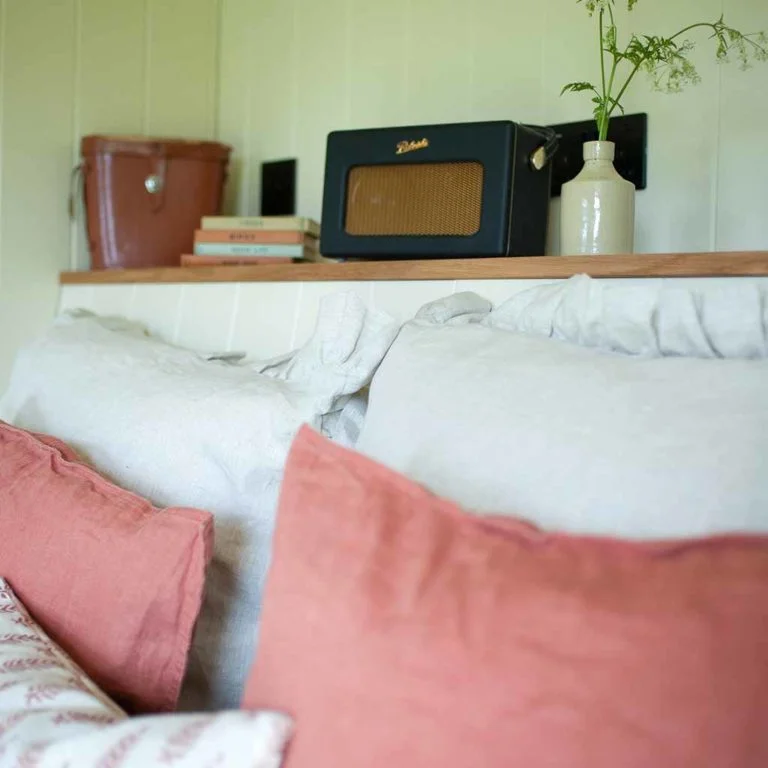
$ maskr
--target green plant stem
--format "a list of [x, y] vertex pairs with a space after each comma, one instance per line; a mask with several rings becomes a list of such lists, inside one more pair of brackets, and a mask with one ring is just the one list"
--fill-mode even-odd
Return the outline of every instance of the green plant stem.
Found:
[[603, 106], [598, 124], [599, 136], [599, 140], [603, 141], [607, 140], [608, 130], [611, 111], [608, 107], [609, 95], [612, 92], [618, 65], [618, 61], [614, 58], [607, 90], [607, 94], [604, 100]]
[[602, 97], [605, 102], [607, 96], [606, 89], [605, 56], [604, 35], [604, 10], [601, 8], [599, 15], [599, 25], [600, 47], [601, 70], [602, 86]]
[[635, 66], [621, 89], [615, 99], [612, 100], [612, 104], [608, 111], [607, 117], [610, 118], [630, 84], [639, 70], [641, 66], [647, 59], [647, 56]]
[[[615, 55], [613, 55], [613, 62], [608, 84], [607, 89], [605, 83], [605, 67], [601, 66], [603, 78], [603, 106], [598, 125], [599, 140], [603, 141], [607, 140], [610, 116], [607, 105], [608, 105], [614, 82], [618, 65]], [[615, 19], [613, 11], [612, 4], [608, 2], [607, 7], [611, 26], [615, 29]], [[601, 38], [600, 42], [601, 52], [601, 64], [603, 64], [602, 56], [604, 55], [604, 43], [602, 31], [602, 24], [604, 11], [601, 7]]]
[[703, 22], [697, 23], [684, 28], [669, 38], [671, 41], [690, 31], [697, 28], [704, 27], [708, 27], [714, 30], [716, 29], [716, 25], [710, 22]]

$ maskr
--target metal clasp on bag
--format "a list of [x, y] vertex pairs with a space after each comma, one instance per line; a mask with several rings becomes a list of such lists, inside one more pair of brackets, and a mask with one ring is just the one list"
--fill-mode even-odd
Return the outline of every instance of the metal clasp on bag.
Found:
[[144, 179], [144, 186], [147, 193], [151, 196], [152, 204], [152, 209], [156, 212], [162, 208], [164, 201], [164, 191], [166, 182], [167, 164], [167, 160], [163, 148], [158, 146], [150, 159], [151, 165], [151, 169], [150, 174]]
[[144, 186], [148, 193], [153, 194], [157, 194], [163, 189], [163, 179], [159, 175], [151, 174], [144, 180]]

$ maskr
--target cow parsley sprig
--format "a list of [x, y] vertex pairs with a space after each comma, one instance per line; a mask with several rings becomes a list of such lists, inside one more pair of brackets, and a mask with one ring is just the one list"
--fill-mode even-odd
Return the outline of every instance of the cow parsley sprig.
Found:
[[[669, 93], [678, 93], [687, 86], [698, 84], [702, 78], [688, 56], [695, 48], [695, 43], [688, 38], [688, 34], [709, 31], [709, 38], [715, 42], [717, 60], [724, 63], [736, 59], [741, 69], [749, 69], [755, 61], [762, 62], [768, 61], [768, 38], [764, 32], [744, 33], [727, 25], [723, 16], [713, 22], [698, 22], [685, 27], [668, 37], [652, 35], [632, 35], [625, 46], [620, 46], [614, 11], [617, 0], [576, 0], [585, 6], [590, 16], [598, 19], [601, 82], [597, 85], [585, 81], [568, 83], [560, 93], [591, 92], [600, 141], [606, 140], [611, 117], [617, 110], [624, 114], [622, 99], [638, 73], [643, 72], [649, 76], [654, 89]], [[628, 10], [632, 11], [639, 0], [626, 0]]]

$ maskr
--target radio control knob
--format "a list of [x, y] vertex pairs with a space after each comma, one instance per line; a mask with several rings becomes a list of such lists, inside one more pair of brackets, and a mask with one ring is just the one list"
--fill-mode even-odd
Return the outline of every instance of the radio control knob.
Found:
[[548, 157], [545, 147], [541, 146], [533, 152], [530, 159], [531, 165], [535, 170], [540, 171], [547, 165]]

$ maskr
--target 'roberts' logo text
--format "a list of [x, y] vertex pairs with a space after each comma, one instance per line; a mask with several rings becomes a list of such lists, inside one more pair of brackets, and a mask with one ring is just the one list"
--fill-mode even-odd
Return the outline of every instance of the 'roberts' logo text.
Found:
[[428, 138], [424, 138], [417, 141], [409, 141], [405, 140], [398, 143], [396, 149], [396, 154], [399, 155], [427, 148], [430, 144]]

